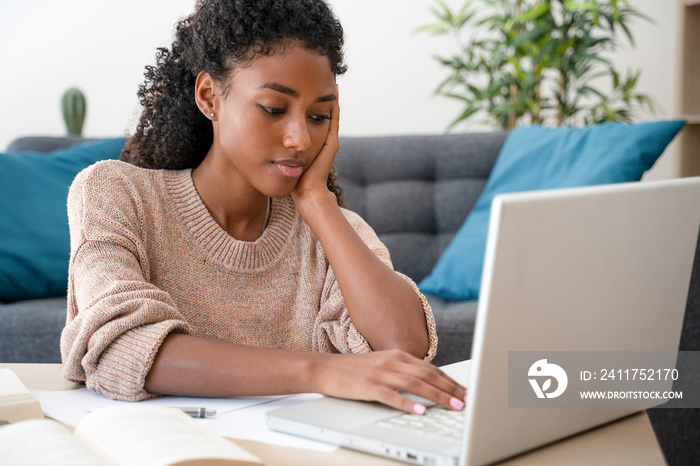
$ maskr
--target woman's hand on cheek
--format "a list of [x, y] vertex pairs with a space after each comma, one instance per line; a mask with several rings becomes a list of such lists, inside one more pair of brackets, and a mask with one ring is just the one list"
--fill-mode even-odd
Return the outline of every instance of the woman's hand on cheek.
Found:
[[295, 187], [291, 193], [293, 199], [297, 205], [316, 195], [323, 195], [327, 196], [330, 192], [327, 187], [327, 179], [339, 147], [338, 135], [339, 125], [339, 105], [337, 99], [331, 112], [331, 116], [329, 130], [323, 145], [315, 159], [299, 179]]

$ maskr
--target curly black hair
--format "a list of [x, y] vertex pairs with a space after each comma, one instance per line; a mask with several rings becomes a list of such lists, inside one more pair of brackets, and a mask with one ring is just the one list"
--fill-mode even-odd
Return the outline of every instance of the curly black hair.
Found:
[[[156, 66], [146, 66], [144, 83], [139, 87], [138, 96], [143, 109], [135, 134], [128, 139], [120, 159], [145, 168], [172, 169], [196, 168], [205, 157], [213, 141], [212, 122], [204, 116], [196, 105], [194, 93], [196, 78], [200, 72], [207, 72], [221, 85], [225, 85], [236, 67], [244, 66], [258, 55], [268, 55], [288, 43], [294, 41], [329, 58], [332, 72], [338, 76], [347, 70], [343, 62], [343, 28], [324, 0], [199, 0], [192, 15], [181, 20], [175, 26], [175, 37], [171, 48], [159, 48], [156, 55]], [[328, 179], [328, 188], [336, 194], [339, 205], [344, 206], [342, 191], [336, 182], [336, 171], [332, 169]]]

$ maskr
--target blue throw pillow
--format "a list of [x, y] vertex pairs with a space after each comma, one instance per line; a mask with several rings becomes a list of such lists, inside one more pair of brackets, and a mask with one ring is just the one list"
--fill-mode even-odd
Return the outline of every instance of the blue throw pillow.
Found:
[[518, 127], [511, 132], [502, 147], [484, 190], [467, 218], [428, 276], [418, 284], [422, 292], [457, 301], [478, 299], [491, 204], [495, 195], [502, 193], [572, 187], [601, 184], [636, 181], [652, 166], [684, 124], [683, 119], [632, 124], [609, 123], [581, 128], [566, 127], [548, 128], [538, 126]]
[[5, 302], [65, 295], [67, 290], [67, 279], [70, 245], [67, 211], [66, 207], [68, 190], [75, 176], [86, 167], [101, 160], [118, 158], [125, 143], [124, 137], [85, 143], [48, 153], [25, 152], [17, 153], [0, 153], [0, 301]]

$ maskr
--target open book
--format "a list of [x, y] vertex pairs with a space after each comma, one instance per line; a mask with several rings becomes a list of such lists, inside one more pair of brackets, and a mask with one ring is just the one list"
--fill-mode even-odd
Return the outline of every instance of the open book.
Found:
[[44, 417], [40, 404], [13, 371], [6, 369], [0, 369], [0, 424], [12, 423], [34, 418], [39, 419]]
[[135, 404], [105, 408], [93, 411], [79, 422], [73, 434], [61, 424], [47, 419], [22, 421], [18, 423], [0, 426], [0, 464], [61, 465], [142, 465], [147, 466], [184, 465], [251, 465], [262, 464], [261, 460], [212, 431], [180, 410]]

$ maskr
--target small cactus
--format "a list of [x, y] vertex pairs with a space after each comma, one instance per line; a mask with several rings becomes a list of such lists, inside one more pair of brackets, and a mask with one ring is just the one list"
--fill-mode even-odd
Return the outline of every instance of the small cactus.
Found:
[[80, 136], [81, 134], [86, 112], [86, 103], [85, 98], [82, 92], [75, 88], [70, 88], [63, 94], [61, 103], [63, 116], [69, 135], [76, 136]]

